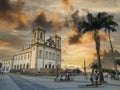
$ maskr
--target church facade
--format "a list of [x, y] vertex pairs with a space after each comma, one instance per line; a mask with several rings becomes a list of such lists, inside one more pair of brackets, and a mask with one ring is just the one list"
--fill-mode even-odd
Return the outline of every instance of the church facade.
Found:
[[[8, 72], [9, 72], [10, 69], [18, 70], [25, 69], [37, 69], [39, 72], [41, 68], [56, 68], [57, 66], [61, 67], [61, 37], [56, 34], [56, 32], [53, 36], [52, 34], [47, 40], [46, 37], [46, 31], [40, 26], [38, 26], [34, 28], [32, 32], [32, 41], [31, 46], [25, 49], [24, 49], [17, 54], [13, 56], [14, 57], [8, 60], [2, 60], [2, 65], [3, 71]], [[10, 62], [8, 66], [6, 62]], [[20, 43], [19, 41], [18, 43]]]

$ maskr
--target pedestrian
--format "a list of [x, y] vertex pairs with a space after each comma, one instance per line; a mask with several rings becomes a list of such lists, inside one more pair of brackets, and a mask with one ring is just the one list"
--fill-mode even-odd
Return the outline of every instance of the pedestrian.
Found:
[[95, 83], [97, 87], [98, 85], [98, 75], [95, 75]]
[[94, 83], [93, 75], [91, 73], [90, 78], [91, 84], [95, 84]]

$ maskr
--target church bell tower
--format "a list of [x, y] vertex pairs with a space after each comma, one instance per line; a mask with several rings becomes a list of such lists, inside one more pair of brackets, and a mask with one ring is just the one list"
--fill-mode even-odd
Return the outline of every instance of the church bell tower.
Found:
[[33, 68], [37, 69], [38, 55], [39, 50], [38, 52], [38, 46], [40, 45], [44, 45], [45, 41], [45, 31], [40, 25], [38, 26], [33, 29], [32, 36], [32, 45], [30, 46], [32, 46], [31, 50], [32, 48], [31, 52], [32, 50], [31, 54], [32, 52], [31, 61], [31, 68]]

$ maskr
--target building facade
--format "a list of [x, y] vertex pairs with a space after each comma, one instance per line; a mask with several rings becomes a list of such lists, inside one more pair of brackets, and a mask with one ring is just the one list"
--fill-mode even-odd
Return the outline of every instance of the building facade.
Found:
[[1, 72], [5, 71], [4, 72], [6, 73], [8, 72], [12, 69], [13, 59], [13, 58], [6, 58], [2, 60], [2, 65]]
[[[32, 43], [29, 48], [24, 49], [17, 54], [12, 57], [14, 58], [9, 61], [11, 61], [10, 66], [11, 68], [10, 69], [20, 70], [23, 69], [37, 69], [39, 72], [41, 68], [56, 68], [57, 66], [61, 67], [61, 37], [56, 34], [56, 33], [48, 38], [47, 40], [46, 37], [46, 32], [41, 26], [37, 26], [37, 27], [33, 29], [32, 34]], [[2, 62], [2, 67], [6, 67], [8, 65], [3, 64], [4, 60]]]

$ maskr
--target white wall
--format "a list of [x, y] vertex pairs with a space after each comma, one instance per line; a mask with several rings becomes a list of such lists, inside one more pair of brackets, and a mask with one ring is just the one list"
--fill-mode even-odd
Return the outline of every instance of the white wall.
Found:
[[9, 60], [2, 60], [2, 68], [3, 72], [7, 72], [5, 73], [10, 72], [12, 65], [12, 60], [8, 59]]

